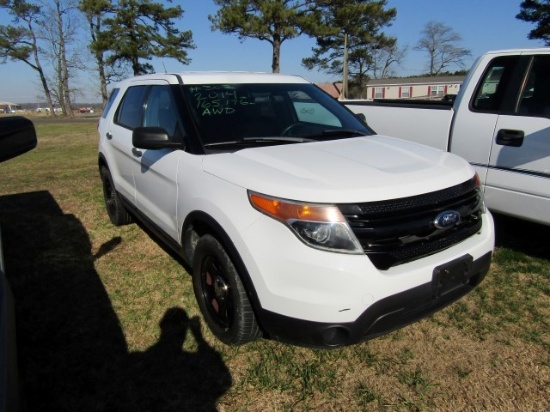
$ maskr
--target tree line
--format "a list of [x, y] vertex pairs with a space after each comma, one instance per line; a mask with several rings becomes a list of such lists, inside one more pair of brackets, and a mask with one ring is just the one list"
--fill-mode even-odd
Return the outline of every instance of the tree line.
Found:
[[[90, 51], [94, 63], [93, 73], [99, 78], [99, 92], [104, 103], [108, 98], [107, 84], [132, 74], [139, 75], [153, 72], [152, 57], [173, 58], [185, 65], [190, 64], [189, 51], [195, 48], [191, 30], [179, 30], [175, 23], [184, 17], [182, 6], [147, 0], [0, 0], [0, 8], [8, 12], [12, 19], [11, 25], [0, 25], [0, 64], [9, 60], [24, 62], [37, 72], [51, 114], [55, 101], [61, 108], [64, 115], [72, 115], [71, 104], [76, 95], [71, 82], [77, 72], [89, 70], [90, 64], [82, 50]], [[370, 78], [385, 78], [394, 74], [394, 68], [400, 65], [409, 46], [398, 47], [397, 38], [384, 34], [383, 29], [391, 25], [397, 15], [396, 8], [387, 8], [387, 0], [212, 0], [218, 6], [217, 13], [208, 17], [213, 31], [237, 35], [240, 40], [251, 38], [270, 43], [272, 50], [272, 72], [279, 72], [281, 47], [287, 41], [303, 35], [316, 39], [310, 56], [303, 58], [302, 63], [305, 68], [348, 77], [350, 86], [360, 91]], [[463, 66], [463, 59], [470, 55], [470, 51], [460, 46], [461, 36], [451, 28], [440, 22], [428, 22], [413, 50], [425, 51], [427, 58], [427, 72], [430, 76], [442, 73], [453, 65]], [[540, 20], [537, 8], [548, 7], [549, 0], [526, 0], [521, 5], [522, 11], [517, 17], [530, 22]], [[86, 22], [87, 41], [81, 45], [82, 21]]]

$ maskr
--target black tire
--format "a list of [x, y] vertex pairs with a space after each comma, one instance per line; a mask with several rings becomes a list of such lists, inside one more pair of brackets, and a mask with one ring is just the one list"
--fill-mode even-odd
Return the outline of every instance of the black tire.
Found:
[[200, 309], [207, 324], [216, 337], [228, 345], [240, 345], [258, 339], [261, 335], [261, 331], [258, 325], [251, 305], [238, 273], [233, 263], [224, 248], [215, 237], [207, 234], [201, 237], [196, 247], [193, 266], [193, 287]]
[[120, 197], [116, 191], [114, 186], [112, 177], [107, 167], [103, 166], [100, 169], [100, 173], [103, 186], [104, 199], [107, 212], [112, 223], [117, 226], [127, 225], [133, 221], [131, 216], [124, 207], [120, 198]]

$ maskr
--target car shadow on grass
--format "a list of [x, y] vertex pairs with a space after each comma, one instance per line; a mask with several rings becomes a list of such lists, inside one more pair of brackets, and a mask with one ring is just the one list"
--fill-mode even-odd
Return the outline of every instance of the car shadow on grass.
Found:
[[525, 254], [532, 257], [550, 260], [550, 227], [532, 222], [523, 220], [509, 216], [493, 213], [495, 224], [496, 246], [514, 250]]
[[[122, 328], [103, 284], [94, 267], [94, 259], [108, 253], [121, 242], [120, 238], [115, 238], [101, 246], [94, 257], [91, 252], [91, 244], [84, 226], [74, 215], [64, 214], [49, 192], [42, 191], [0, 197], [0, 225], [2, 229], [6, 272], [14, 293], [16, 304], [20, 383], [24, 411], [211, 411], [216, 409], [216, 402], [231, 386], [231, 376], [219, 353], [207, 344], [202, 336], [198, 318], [189, 319], [185, 311], [177, 307], [167, 310], [159, 324], [161, 332], [158, 342], [143, 352], [129, 353]], [[184, 343], [190, 336], [195, 339], [197, 350], [188, 353], [182, 349]]]

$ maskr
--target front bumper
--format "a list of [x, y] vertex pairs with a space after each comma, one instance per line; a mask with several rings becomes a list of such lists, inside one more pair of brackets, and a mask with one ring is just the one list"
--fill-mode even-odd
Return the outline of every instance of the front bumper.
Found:
[[467, 255], [439, 267], [434, 270], [432, 282], [427, 283], [377, 301], [361, 314], [354, 322], [340, 323], [323, 323], [293, 318], [262, 309], [258, 314], [261, 325], [269, 338], [298, 345], [316, 347], [335, 347], [353, 344], [385, 334], [414, 322], [435, 312], [454, 302], [474, 289], [483, 279], [489, 270], [492, 252], [490, 252], [475, 260]]

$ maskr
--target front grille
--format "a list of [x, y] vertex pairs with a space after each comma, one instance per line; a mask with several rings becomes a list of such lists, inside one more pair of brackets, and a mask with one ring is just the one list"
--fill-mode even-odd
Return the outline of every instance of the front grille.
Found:
[[[438, 191], [411, 197], [359, 204], [342, 204], [338, 206], [361, 244], [365, 252], [377, 268], [382, 270], [429, 255], [450, 247], [477, 233], [481, 229], [482, 197], [474, 178], [461, 184]], [[435, 226], [434, 220], [441, 212], [452, 210], [458, 212], [462, 218], [458, 224], [448, 229], [440, 229]]]

